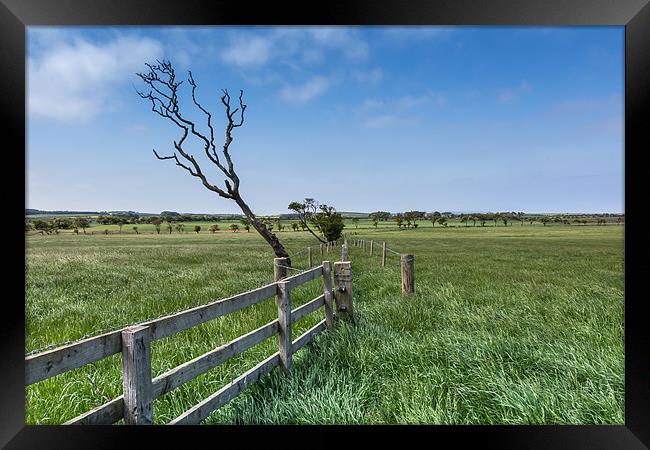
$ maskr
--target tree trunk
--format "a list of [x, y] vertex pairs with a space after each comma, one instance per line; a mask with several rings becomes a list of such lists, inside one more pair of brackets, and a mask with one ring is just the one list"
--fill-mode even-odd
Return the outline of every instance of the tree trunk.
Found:
[[[252, 225], [256, 230], [273, 249], [273, 250], [277, 258], [291, 258], [277, 237], [266, 228], [257, 218], [241, 197], [238, 194], [234, 200], [251, 222]], [[291, 260], [288, 259], [288, 266], [291, 267]]]

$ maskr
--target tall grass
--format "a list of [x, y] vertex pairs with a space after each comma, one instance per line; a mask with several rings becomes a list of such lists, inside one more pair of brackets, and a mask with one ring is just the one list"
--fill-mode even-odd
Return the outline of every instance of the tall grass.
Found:
[[[416, 294], [406, 297], [400, 294], [399, 257], [390, 254], [387, 268], [380, 268], [378, 256], [370, 257], [359, 248], [351, 247], [356, 323], [338, 323], [334, 332], [326, 332], [294, 356], [294, 368], [290, 376], [276, 370], [209, 417], [204, 423], [280, 424], [287, 423], [343, 423], [534, 424], [543, 423], [600, 424], [623, 423], [624, 372], [623, 367], [623, 227], [503, 227], [419, 228], [415, 230], [347, 230], [377, 241], [385, 240], [392, 249], [415, 254]], [[27, 350], [79, 337], [93, 330], [137, 322], [260, 286], [272, 280], [272, 253], [255, 233], [217, 235], [30, 236], [27, 243]], [[27, 387], [27, 423], [61, 423], [122, 393], [119, 354], [102, 361]], [[272, 298], [260, 304], [154, 343], [152, 352], [154, 376], [268, 322], [278, 315]], [[154, 402], [155, 423], [166, 423], [278, 349], [276, 339], [271, 339]], [[291, 293], [295, 307], [322, 293], [322, 283], [316, 280]], [[314, 243], [303, 233], [281, 234], [293, 254]], [[322, 309], [295, 325], [294, 338], [322, 318]], [[304, 253], [293, 260], [295, 267], [307, 267]], [[324, 257], [335, 261], [340, 252]]]

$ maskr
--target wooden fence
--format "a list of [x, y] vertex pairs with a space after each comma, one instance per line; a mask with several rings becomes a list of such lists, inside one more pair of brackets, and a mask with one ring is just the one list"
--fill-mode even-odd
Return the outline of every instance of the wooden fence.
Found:
[[[381, 247], [381, 267], [386, 267], [388, 251], [396, 255], [400, 256], [401, 278], [402, 293], [406, 295], [411, 294], [415, 292], [414, 274], [414, 254], [399, 253], [387, 247], [386, 242], [382, 242]], [[349, 245], [347, 235], [343, 238], [320, 245], [321, 259], [342, 242], [341, 249], [341, 261], [350, 261]], [[379, 243], [373, 240], [357, 239], [351, 239], [353, 246], [361, 248], [365, 251], [367, 250], [370, 256], [374, 255], [375, 246], [379, 246]], [[312, 247], [307, 247], [307, 265], [310, 269], [313, 264]]]
[[[291, 370], [292, 355], [323, 331], [333, 327], [334, 317], [333, 298], [336, 303], [336, 315], [342, 319], [349, 319], [353, 315], [351, 266], [349, 261], [335, 262], [332, 269], [329, 261], [293, 276], [288, 276], [282, 258], [275, 258], [275, 282], [253, 290], [134, 326], [104, 334], [30, 356], [25, 357], [25, 384], [29, 385], [94, 362], [118, 353], [122, 355], [123, 395], [68, 421], [64, 424], [113, 424], [124, 418], [124, 424], [153, 424], [153, 401], [159, 397], [277, 334], [279, 338], [279, 350], [213, 394], [171, 421], [170, 424], [197, 424], [278, 365], [285, 371]], [[252, 331], [151, 379], [151, 342], [158, 340], [253, 305], [274, 296], [278, 307], [278, 318]], [[323, 294], [295, 309], [291, 309], [291, 292], [293, 288], [321, 277], [323, 280]], [[292, 340], [292, 324], [324, 306], [325, 318], [296, 339]], [[335, 247], [328, 243], [327, 251]], [[334, 277], [334, 288], [332, 284], [332, 273]]]

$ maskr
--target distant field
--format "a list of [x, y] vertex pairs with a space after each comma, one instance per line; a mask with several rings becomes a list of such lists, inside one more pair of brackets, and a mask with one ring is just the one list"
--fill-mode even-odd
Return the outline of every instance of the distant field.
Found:
[[[415, 254], [416, 294], [407, 298], [401, 296], [397, 256], [391, 254], [386, 269], [355, 246], [351, 248], [356, 325], [338, 324], [335, 332], [319, 336], [314, 345], [298, 352], [289, 378], [276, 370], [207, 419], [205, 423], [277, 424], [281, 423], [590, 424], [624, 424], [624, 287], [623, 226], [501, 225], [444, 228], [422, 221], [417, 229], [398, 230], [394, 222], [380, 222], [376, 231], [369, 220], [361, 220], [357, 229], [350, 219], [345, 231], [367, 239], [385, 240], [392, 249]], [[185, 222], [186, 233], [104, 235], [36, 235], [27, 237], [26, 350], [78, 338], [95, 330], [135, 323], [244, 291], [271, 281], [273, 253], [256, 233], [222, 231], [214, 237], [207, 230], [211, 223], [198, 223], [203, 228], [199, 236], [191, 231], [195, 223]], [[122, 393], [119, 354], [94, 364], [27, 387], [27, 423], [59, 424]], [[258, 305], [154, 343], [152, 355], [154, 376], [272, 320], [278, 313], [272, 298]], [[263, 343], [154, 402], [155, 422], [166, 423], [278, 349], [276, 338]], [[278, 234], [292, 255], [318, 243], [306, 232], [285, 231]], [[313, 282], [293, 292], [293, 303], [297, 306], [323, 292], [321, 283]], [[298, 323], [295, 336], [323, 318], [318, 313]], [[306, 268], [305, 253], [293, 259], [294, 267]], [[94, 231], [119, 227], [99, 225]], [[230, 222], [218, 222], [223, 231]]]

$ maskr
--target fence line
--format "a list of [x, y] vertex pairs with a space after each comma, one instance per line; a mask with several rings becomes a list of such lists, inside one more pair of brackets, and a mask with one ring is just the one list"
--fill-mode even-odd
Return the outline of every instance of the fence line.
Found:
[[[337, 317], [344, 320], [354, 320], [351, 261], [334, 262], [333, 271], [328, 261], [322, 261], [321, 265], [303, 270], [288, 266], [288, 258], [276, 258], [274, 263], [275, 281], [231, 297], [159, 317], [139, 324], [111, 331], [35, 354], [29, 353], [25, 359], [25, 385], [36, 383], [118, 353], [122, 354], [123, 395], [109, 401], [66, 422], [65, 424], [113, 424], [123, 418], [126, 424], [153, 424], [153, 401], [273, 336], [278, 335], [279, 351], [264, 360], [234, 380], [171, 421], [170, 424], [198, 423], [278, 365], [286, 372], [292, 367], [292, 355], [324, 330], [334, 328], [334, 302]], [[151, 374], [151, 342], [163, 338], [253, 305], [275, 295], [278, 308], [278, 318], [248, 333], [153, 378]], [[323, 277], [323, 294], [294, 309], [291, 306], [291, 289], [320, 277]], [[292, 324], [324, 306], [325, 319], [292, 341]], [[401, 254], [402, 280], [402, 292], [408, 294], [414, 292], [413, 255]], [[320, 245], [321, 255], [335, 249], [342, 239]], [[387, 251], [399, 254], [382, 243], [382, 266], [385, 266]], [[366, 240], [354, 240], [353, 245], [366, 249]], [[310, 266], [312, 253], [311, 246], [306, 249]], [[375, 241], [370, 241], [370, 255], [374, 254]], [[349, 244], [346, 238], [343, 245], [344, 256]], [[299, 272], [288, 276], [289, 271]]]
[[[414, 255], [411, 254], [401, 253], [387, 247], [386, 242], [383, 240], [381, 247], [382, 251], [381, 256], [381, 266], [385, 268], [387, 259], [387, 251], [399, 256], [400, 256], [401, 283], [402, 293], [405, 294], [411, 294], [415, 292], [414, 277]], [[346, 234], [342, 251], [342, 259], [349, 258], [348, 237]], [[366, 239], [354, 239], [352, 241], [354, 246], [362, 248], [365, 253], [366, 247]], [[380, 245], [373, 240], [370, 240], [368, 245], [369, 249], [369, 256], [374, 256], [374, 245]]]
[[[233, 381], [171, 421], [170, 424], [198, 423], [278, 365], [290, 371], [292, 355], [324, 330], [333, 328], [334, 310], [333, 300], [337, 301], [337, 317], [348, 319], [352, 317], [352, 299], [351, 292], [352, 274], [349, 262], [336, 262], [332, 271], [329, 261], [323, 261], [321, 265], [290, 276], [278, 268], [298, 270], [278, 263], [284, 258], [276, 258], [276, 281], [255, 289], [220, 300], [60, 347], [25, 358], [26, 372], [25, 384], [29, 385], [121, 352], [124, 394], [66, 422], [65, 424], [112, 424], [123, 418], [126, 424], [153, 424], [153, 401], [158, 398], [275, 335], [279, 335], [279, 350]], [[151, 342], [242, 309], [274, 296], [278, 305], [278, 318], [248, 333], [153, 378], [151, 374]], [[323, 277], [323, 294], [294, 309], [291, 308], [291, 289], [320, 277]], [[291, 325], [324, 306], [325, 318], [293, 341], [291, 334]], [[332, 274], [337, 288], [333, 290]]]

